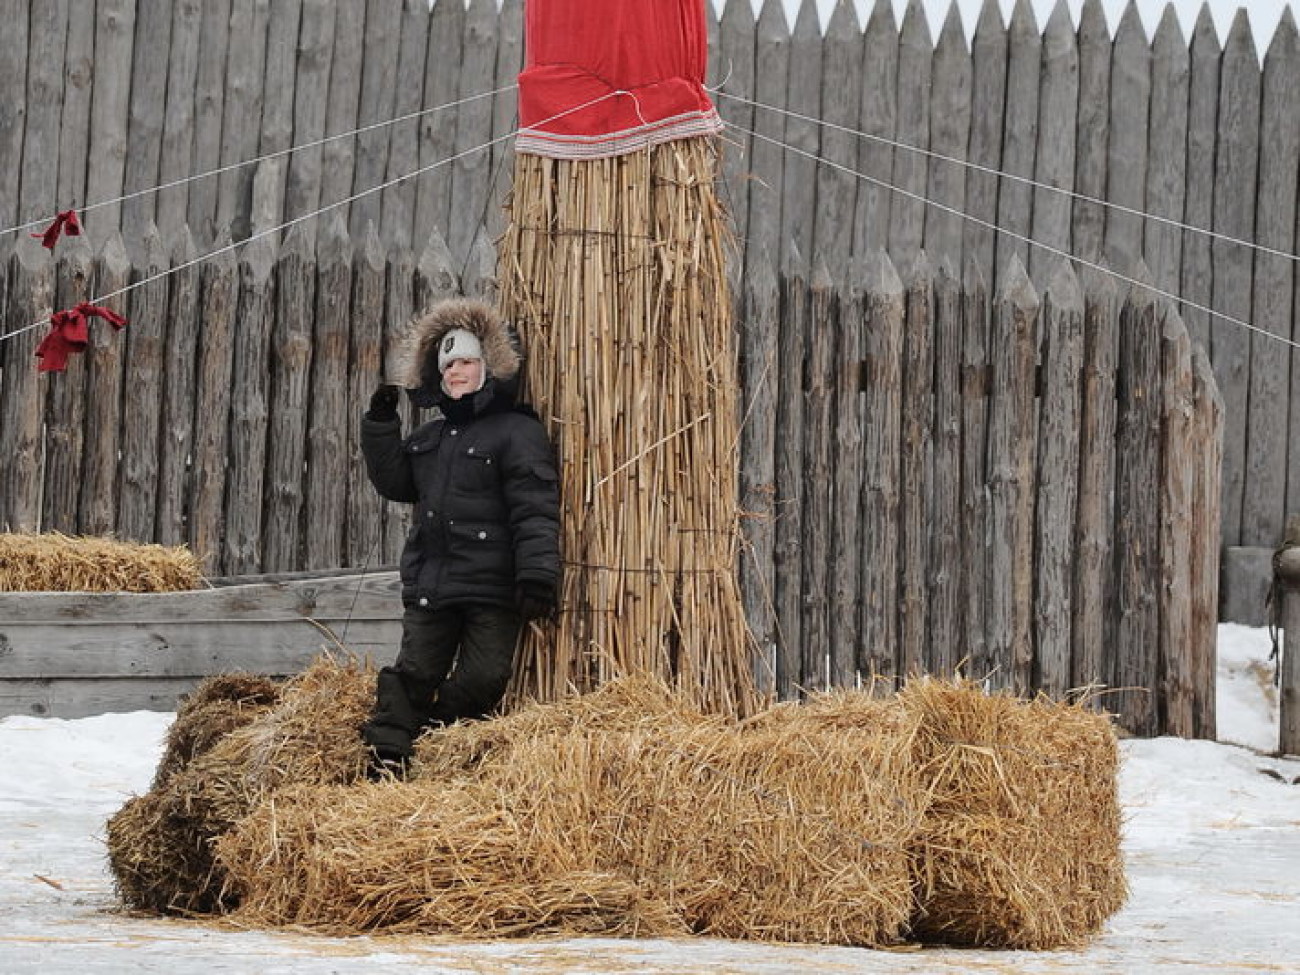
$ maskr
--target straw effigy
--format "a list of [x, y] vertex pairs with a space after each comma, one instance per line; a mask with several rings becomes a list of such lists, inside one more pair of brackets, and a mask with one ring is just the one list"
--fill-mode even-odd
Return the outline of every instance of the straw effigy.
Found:
[[109, 822], [107, 831], [109, 862], [119, 894], [126, 906], [164, 913], [211, 913], [229, 910], [233, 905], [225, 889], [225, 877], [213, 859], [212, 842], [239, 822], [263, 799], [290, 785], [351, 782], [363, 773], [367, 757], [358, 731], [374, 699], [374, 673], [357, 663], [322, 656], [301, 674], [284, 684], [274, 705], [217, 740], [189, 762], [164, 775], [160, 767], [152, 791], [129, 801]]
[[103, 537], [72, 537], [53, 532], [40, 534], [0, 533], [0, 592], [171, 592], [197, 589], [203, 585], [200, 560], [187, 548], [125, 542]]
[[1115, 732], [1107, 719], [1080, 706], [981, 693], [975, 685], [911, 680], [899, 694], [900, 705], [916, 716], [918, 730], [914, 759], [931, 797], [915, 843], [918, 909], [912, 926], [918, 939], [973, 946], [1044, 949], [1078, 945], [1099, 932], [1104, 921], [1122, 906], [1128, 894], [1120, 846], [1122, 815], [1117, 793], [1118, 751]]
[[834, 727], [794, 706], [747, 725], [691, 708], [661, 685], [639, 678], [608, 685], [593, 695], [531, 708], [492, 722], [454, 727], [422, 738], [415, 782], [279, 793], [218, 841], [218, 854], [241, 906], [236, 919], [245, 924], [303, 925], [334, 933], [376, 930], [481, 936], [552, 934], [673, 935], [689, 933], [738, 938], [865, 945], [893, 945], [901, 939], [912, 911], [910, 844], [925, 794], [909, 763], [912, 732], [902, 711], [870, 702]]
[[644, 672], [660, 676], [705, 709], [732, 714], [752, 713], [758, 705], [751, 672], [751, 644], [736, 584], [738, 421], [732, 310], [725, 265], [726, 221], [715, 190], [718, 161], [713, 141], [694, 137], [611, 158], [570, 161], [518, 153], [508, 211], [509, 223], [498, 253], [501, 312], [516, 324], [528, 357], [524, 392], [546, 421], [560, 460], [564, 582], [557, 625], [532, 629], [521, 653], [513, 694], [549, 701], [598, 686], [616, 675]]

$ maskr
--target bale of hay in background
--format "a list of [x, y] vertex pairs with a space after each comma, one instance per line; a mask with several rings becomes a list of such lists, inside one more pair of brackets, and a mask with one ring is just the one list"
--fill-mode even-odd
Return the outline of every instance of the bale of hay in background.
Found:
[[303, 673], [284, 684], [278, 702], [248, 723], [231, 731], [187, 764], [161, 779], [161, 785], [123, 808], [110, 820], [108, 832], [110, 866], [121, 898], [128, 906], [168, 913], [203, 913], [229, 910], [234, 904], [223, 890], [225, 878], [213, 860], [212, 842], [240, 821], [261, 800], [290, 785], [351, 782], [363, 773], [367, 758], [358, 732], [373, 703], [375, 680], [373, 671], [352, 660], [340, 661], [323, 654]]
[[916, 716], [918, 728], [914, 759], [927, 784], [931, 800], [915, 841], [918, 903], [912, 930], [919, 939], [971, 946], [1047, 949], [1078, 945], [1099, 932], [1104, 921], [1122, 906], [1127, 895], [1121, 848], [1121, 813], [1117, 792], [1118, 752], [1116, 737], [1107, 718], [1074, 705], [985, 694], [977, 686], [922, 679], [910, 681], [898, 695], [901, 706]]
[[252, 722], [279, 701], [280, 683], [264, 676], [236, 672], [211, 676], [202, 681], [179, 702], [175, 718], [168, 730], [162, 755], [151, 788], [156, 789], [231, 732]]
[[650, 679], [632, 678], [583, 697], [532, 707], [495, 721], [449, 728], [420, 740], [415, 782], [369, 787], [355, 800], [351, 790], [315, 790], [292, 801], [280, 792], [219, 841], [219, 857], [237, 894], [243, 923], [307, 925], [334, 933], [389, 929], [476, 937], [543, 933], [668, 935], [689, 932], [723, 937], [881, 946], [899, 942], [912, 912], [910, 845], [925, 796], [909, 762], [913, 731], [906, 713], [872, 701], [836, 723], [792, 706], [748, 724], [705, 713]]
[[43, 591], [58, 592], [170, 592], [198, 589], [203, 583], [200, 560], [184, 546], [166, 547], [154, 544], [129, 543], [102, 537], [72, 537], [53, 532], [41, 534], [0, 534], [0, 591], [15, 592]]

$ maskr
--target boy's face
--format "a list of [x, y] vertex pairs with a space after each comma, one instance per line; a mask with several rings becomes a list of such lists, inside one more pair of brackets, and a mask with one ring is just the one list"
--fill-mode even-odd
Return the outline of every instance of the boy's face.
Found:
[[447, 366], [443, 374], [443, 384], [447, 393], [453, 400], [457, 400], [470, 393], [477, 391], [482, 385], [484, 365], [482, 359], [459, 358], [451, 361]]

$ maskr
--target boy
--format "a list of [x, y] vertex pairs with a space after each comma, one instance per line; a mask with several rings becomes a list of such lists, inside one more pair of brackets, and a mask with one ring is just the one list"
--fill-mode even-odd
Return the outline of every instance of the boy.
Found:
[[553, 613], [560, 576], [558, 480], [553, 453], [541, 422], [531, 408], [514, 400], [521, 358], [503, 321], [481, 302], [458, 300], [441, 304], [415, 323], [410, 398], [418, 407], [437, 406], [442, 413], [403, 440], [397, 411], [398, 387], [384, 385], [375, 392], [361, 424], [361, 444], [370, 480], [383, 498], [415, 505], [400, 565], [404, 608], [403, 633], [396, 663], [379, 671], [376, 706], [361, 734], [371, 750], [374, 770], [404, 774], [415, 740], [424, 728], [484, 717], [499, 705], [511, 675], [516, 642], [524, 622]]

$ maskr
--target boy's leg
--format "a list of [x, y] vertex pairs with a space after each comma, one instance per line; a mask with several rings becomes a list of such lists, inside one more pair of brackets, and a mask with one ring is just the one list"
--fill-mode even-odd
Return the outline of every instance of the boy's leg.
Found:
[[411, 754], [413, 741], [428, 720], [437, 689], [446, 678], [461, 639], [465, 621], [462, 613], [455, 608], [433, 612], [410, 607], [404, 613], [402, 638], [397, 658], [393, 666], [382, 668], [379, 674], [375, 709], [361, 731], [363, 738], [381, 759], [403, 760]]
[[435, 726], [450, 724], [459, 719], [479, 719], [491, 713], [501, 701], [511, 676], [516, 648], [522, 625], [521, 616], [511, 607], [483, 606], [464, 607], [465, 624], [461, 637], [461, 647], [452, 676], [440, 688], [428, 723]]

